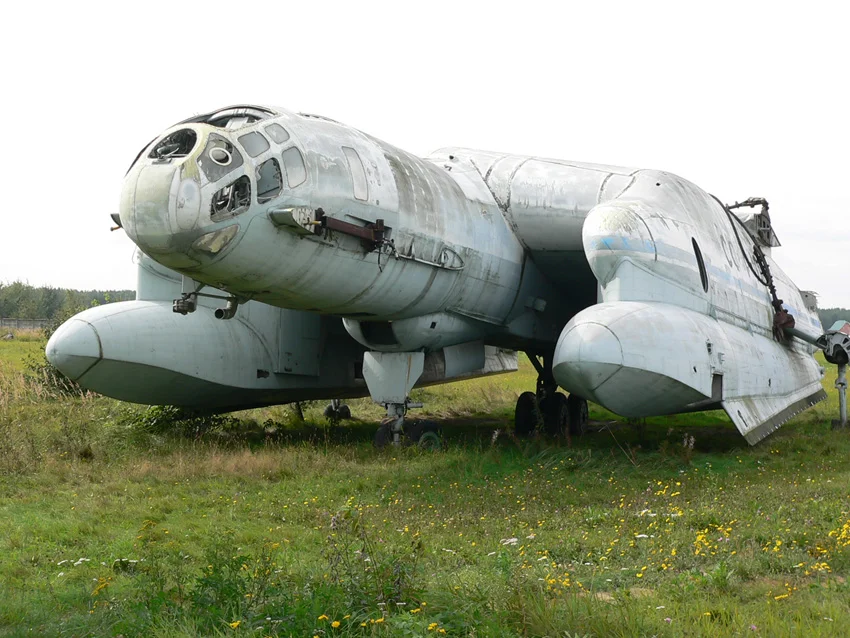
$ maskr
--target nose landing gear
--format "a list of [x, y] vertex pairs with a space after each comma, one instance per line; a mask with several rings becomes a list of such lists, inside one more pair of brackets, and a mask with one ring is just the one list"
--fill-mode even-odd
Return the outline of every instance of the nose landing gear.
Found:
[[544, 355], [542, 363], [535, 354], [526, 353], [538, 373], [536, 392], [524, 392], [518, 398], [515, 410], [515, 432], [518, 437], [528, 437], [533, 435], [535, 431], [543, 432], [550, 436], [565, 436], [568, 441], [574, 436], [581, 436], [586, 432], [588, 417], [587, 401], [575, 395], [566, 396], [558, 391], [552, 372], [552, 354]]

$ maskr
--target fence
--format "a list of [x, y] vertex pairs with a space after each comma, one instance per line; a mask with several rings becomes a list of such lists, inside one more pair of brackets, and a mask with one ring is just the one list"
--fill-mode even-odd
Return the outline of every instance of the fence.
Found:
[[48, 324], [50, 320], [46, 319], [28, 319], [6, 318], [0, 318], [0, 329], [31, 330], [37, 330], [44, 329]]

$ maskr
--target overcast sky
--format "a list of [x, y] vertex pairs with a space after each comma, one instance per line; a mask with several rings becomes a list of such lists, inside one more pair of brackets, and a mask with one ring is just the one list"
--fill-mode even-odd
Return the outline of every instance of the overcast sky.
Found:
[[132, 244], [121, 231], [110, 233], [109, 213], [116, 212], [123, 175], [138, 151], [163, 129], [191, 115], [234, 103], [270, 104], [331, 117], [419, 155], [449, 145], [667, 170], [689, 179], [728, 202], [752, 196], [768, 197], [775, 229], [783, 245], [773, 255], [800, 288], [818, 291], [821, 306], [850, 306], [850, 89], [849, 9], [845, 3], [721, 2], [448, 2], [213, 2], [69, 3], [14, 3], [4, 8], [3, 95], [5, 204], [0, 232], [0, 281], [24, 280], [34, 285], [110, 289], [135, 288]]

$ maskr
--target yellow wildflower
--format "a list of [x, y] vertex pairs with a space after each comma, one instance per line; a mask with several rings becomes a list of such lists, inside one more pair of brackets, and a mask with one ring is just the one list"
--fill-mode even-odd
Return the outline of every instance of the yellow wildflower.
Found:
[[232, 629], [236, 629], [240, 626], [241, 622], [242, 621], [239, 620], [229, 623], [229, 625]]
[[330, 624], [333, 628], [337, 628], [341, 625], [340, 621], [334, 621]]

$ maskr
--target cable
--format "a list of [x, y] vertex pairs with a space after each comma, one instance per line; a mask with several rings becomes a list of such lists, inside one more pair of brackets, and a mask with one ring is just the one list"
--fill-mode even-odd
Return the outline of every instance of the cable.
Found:
[[[775, 312], [773, 323], [773, 335], [778, 342], [782, 343], [786, 342], [785, 329], [794, 327], [795, 323], [794, 317], [783, 307], [783, 300], [779, 299], [767, 259], [762, 249], [741, 220], [731, 212], [731, 207], [724, 204], [715, 196], [710, 196], [723, 208], [729, 218], [739, 246], [750, 270], [758, 282], [767, 287], [770, 293], [773, 307]], [[759, 267], [762, 276], [754, 269], [741, 240], [737, 227], [736, 221], [746, 233], [752, 243], [753, 249], [753, 257]], [[765, 212], [768, 207], [766, 200], [751, 198], [740, 204], [736, 202], [735, 207], [762, 205]]]

